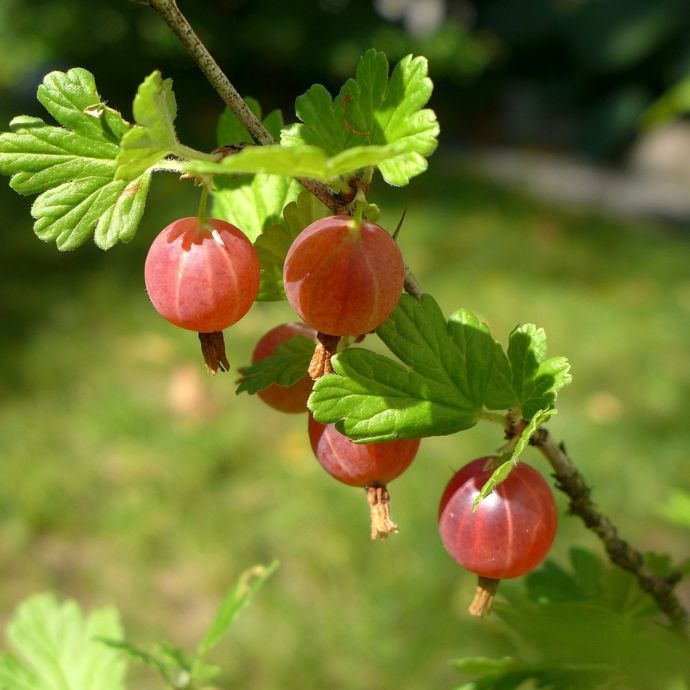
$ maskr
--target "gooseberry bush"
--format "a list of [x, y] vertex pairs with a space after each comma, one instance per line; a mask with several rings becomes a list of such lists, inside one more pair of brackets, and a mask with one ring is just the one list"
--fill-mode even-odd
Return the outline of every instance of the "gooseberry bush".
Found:
[[[79, 67], [46, 75], [36, 95], [55, 123], [20, 115], [0, 137], [0, 170], [19, 194], [37, 194], [31, 209], [38, 238], [70, 251], [91, 239], [103, 250], [131, 240], [139, 228], [154, 235], [141, 277], [155, 310], [172, 324], [197, 333], [208, 371], [239, 371], [237, 393], [256, 394], [275, 411], [302, 415], [316, 460], [334, 479], [367, 492], [373, 540], [399, 530], [390, 513], [388, 485], [411, 465], [427, 437], [462, 433], [480, 423], [495, 424], [503, 439], [481, 459], [458, 458], [459, 469], [445, 488], [439, 486], [438, 545], [479, 580], [470, 613], [483, 617], [493, 608], [511, 628], [516, 650], [513, 657], [460, 659], [457, 667], [475, 679], [466, 688], [517, 688], [527, 681], [544, 688], [621, 687], [689, 688], [684, 630], [688, 616], [673, 591], [681, 574], [661, 557], [645, 557], [618, 536], [615, 526], [592, 503], [587, 485], [563, 447], [552, 440], [546, 425], [556, 411], [557, 395], [572, 379], [564, 356], [548, 356], [545, 330], [531, 324], [518, 325], [501, 340], [476, 315], [458, 305], [448, 316], [413, 276], [414, 257], [403, 257], [395, 239], [398, 231], [415, 232], [402, 221], [397, 229], [381, 227], [370, 192], [383, 183], [400, 189], [425, 171], [437, 144], [439, 125], [428, 103], [433, 89], [425, 57], [409, 55], [391, 68], [385, 55], [372, 48], [360, 58], [355, 73], [334, 96], [317, 84], [296, 99], [296, 122], [286, 125], [277, 110], [262, 118], [259, 103], [239, 95], [188, 26], [173, 1], [149, 1], [170, 25], [228, 106], [218, 119], [218, 148], [202, 153], [179, 141], [175, 127], [177, 110], [172, 82], [156, 71], [144, 79], [133, 100], [133, 123], [114, 110], [97, 91], [94, 75]], [[221, 608], [215, 629], [194, 656], [163, 646], [158, 657], [123, 641], [116, 624], [92, 627], [105, 655], [121, 652], [157, 668], [172, 688], [203, 687], [212, 675], [203, 658], [246, 600], [235, 593]], [[548, 562], [539, 570], [556, 535], [557, 511], [551, 487], [540, 472], [526, 464], [522, 455], [530, 444], [541, 452], [571, 508], [601, 540], [614, 565], [607, 568], [590, 553], [573, 549], [571, 571]], [[151, 175], [166, 171], [199, 188], [199, 210], [159, 230], [142, 223]], [[266, 324], [249, 365], [229, 360], [223, 332], [241, 319], [255, 302], [287, 300], [301, 322]], [[614, 656], [581, 659], [552, 634], [570, 616], [580, 636], [606, 629], [619, 637]], [[35, 669], [34, 659], [20, 655], [0, 658], [0, 677], [6, 690], [51, 687]], [[530, 597], [519, 599], [512, 588], [494, 603], [499, 581], [526, 576]], [[69, 690], [116, 689], [122, 686], [120, 662], [115, 660], [110, 680], [69, 686]], [[28, 617], [20, 612], [11, 640], [21, 653]], [[624, 586], [634, 592], [623, 606], [611, 606], [611, 592]], [[27, 603], [58, 617], [67, 614], [50, 600]], [[642, 669], [629, 659], [652, 658], [643, 648], [656, 660]], [[376, 337], [386, 352], [366, 346]]]

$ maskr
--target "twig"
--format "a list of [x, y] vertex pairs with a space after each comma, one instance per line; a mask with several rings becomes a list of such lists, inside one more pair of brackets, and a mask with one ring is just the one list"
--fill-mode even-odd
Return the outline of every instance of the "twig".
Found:
[[259, 144], [271, 144], [275, 141], [273, 137], [260, 121], [251, 111], [248, 106], [211, 55], [206, 47], [198, 37], [185, 17], [179, 9], [175, 0], [148, 0], [148, 4], [159, 14], [173, 31], [192, 57], [210, 83], [233, 112], [243, 123], [254, 140]]
[[[249, 108], [244, 100], [202, 42], [178, 7], [176, 0], [138, 0], [154, 9], [170, 27], [201, 70], [206, 78], [230, 109], [244, 125], [256, 144], [263, 145], [275, 144], [275, 139]], [[298, 178], [298, 182], [336, 214], [342, 213], [349, 206], [349, 201], [344, 195], [333, 193], [326, 185], [314, 180]]]
[[602, 514], [590, 498], [590, 489], [571, 459], [566, 453], [562, 444], [558, 445], [551, 437], [545, 428], [540, 427], [531, 438], [531, 444], [538, 448], [552, 466], [557, 485], [570, 499], [570, 512], [580, 517], [586, 526], [598, 536], [612, 562], [633, 574], [643, 590], [653, 597], [661, 609], [678, 629], [685, 629], [688, 622], [688, 614], [673, 591], [679, 577], [662, 578], [654, 574], [647, 565], [642, 554], [618, 535], [618, 531], [609, 518]]

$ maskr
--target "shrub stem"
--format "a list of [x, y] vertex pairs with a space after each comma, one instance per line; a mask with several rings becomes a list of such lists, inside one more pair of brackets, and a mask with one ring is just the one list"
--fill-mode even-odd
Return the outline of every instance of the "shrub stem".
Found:
[[590, 490], [571, 458], [567, 455], [563, 444], [557, 444], [551, 437], [547, 429], [540, 427], [532, 437], [530, 442], [544, 455], [553, 469], [558, 488], [570, 498], [569, 508], [571, 513], [580, 517], [588, 529], [592, 530], [601, 540], [610, 559], [613, 563], [630, 572], [636, 577], [640, 587], [654, 599], [661, 610], [678, 630], [686, 630], [688, 621], [688, 613], [674, 593], [674, 587], [678, 580], [678, 576], [663, 578], [654, 574], [645, 562], [643, 555], [618, 535], [617, 529], [607, 516], [601, 513], [590, 497]]

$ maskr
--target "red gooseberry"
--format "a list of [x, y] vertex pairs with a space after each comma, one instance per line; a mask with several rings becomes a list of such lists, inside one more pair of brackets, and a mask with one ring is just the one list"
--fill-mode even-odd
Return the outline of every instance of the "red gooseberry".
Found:
[[308, 429], [312, 448], [317, 459], [323, 468], [336, 479], [351, 486], [364, 487], [367, 491], [371, 515], [371, 536], [385, 538], [389, 533], [397, 531], [397, 525], [391, 521], [388, 505], [390, 499], [386, 485], [405, 471], [416, 456], [420, 443], [419, 439], [393, 441], [365, 444], [357, 444], [339, 432], [333, 424], [322, 425], [310, 415]]
[[236, 322], [246, 314], [258, 294], [259, 282], [259, 261], [253, 246], [247, 237], [238, 228], [222, 220], [209, 218], [202, 224], [198, 217], [187, 217], [175, 221], [162, 230], [152, 243], [145, 262], [145, 283], [150, 298], [157, 311], [166, 319], [175, 325], [202, 333], [221, 331]]
[[320, 332], [335, 336], [354, 336], [372, 331], [385, 321], [398, 303], [404, 282], [404, 264], [396, 242], [382, 227], [365, 220], [357, 220], [349, 216], [339, 215], [317, 220], [300, 233], [288, 251], [284, 265], [283, 279], [287, 298], [293, 308], [305, 322]]
[[[497, 485], [473, 513], [473, 505], [483, 486], [492, 474], [492, 457], [482, 457], [471, 462], [462, 468], [451, 478], [441, 498], [439, 509], [439, 530], [445, 548], [461, 566], [494, 584], [494, 593], [498, 580], [518, 577], [532, 570], [546, 557], [555, 537], [557, 526], [557, 509], [551, 489], [540, 473], [525, 463], [518, 464], [503, 482]], [[489, 600], [480, 605], [485, 607], [475, 613], [482, 615], [491, 604]]]

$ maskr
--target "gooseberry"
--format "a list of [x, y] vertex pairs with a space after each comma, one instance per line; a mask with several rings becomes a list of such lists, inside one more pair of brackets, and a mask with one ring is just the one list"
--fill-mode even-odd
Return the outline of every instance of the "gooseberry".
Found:
[[339, 215], [317, 220], [302, 231], [289, 249], [284, 265], [283, 279], [287, 298], [293, 308], [305, 322], [320, 332], [335, 336], [356, 336], [372, 331], [385, 321], [398, 303], [404, 280], [404, 264], [396, 242], [382, 227], [365, 220], [357, 220], [349, 216]]
[[150, 298], [157, 311], [166, 319], [175, 325], [202, 333], [210, 333], [221, 331], [241, 319], [250, 308], [258, 293], [259, 283], [259, 261], [254, 247], [241, 230], [226, 221], [210, 218], [202, 224], [198, 217], [187, 217], [175, 221], [162, 230], [152, 243], [145, 262], [145, 283]]
[[389, 533], [397, 531], [397, 525], [391, 521], [388, 505], [390, 498], [386, 485], [405, 471], [416, 456], [420, 443], [419, 439], [408, 440], [404, 439], [366, 444], [357, 444], [338, 431], [334, 424], [321, 424], [310, 415], [308, 426], [310, 440], [313, 451], [320, 464], [329, 474], [342, 483], [366, 489], [371, 512], [371, 536], [373, 540], [378, 536], [385, 538]]
[[439, 509], [439, 530], [445, 548], [459, 564], [480, 577], [480, 588], [492, 590], [487, 593], [488, 600], [475, 601], [469, 611], [478, 615], [488, 612], [498, 581], [520, 576], [534, 569], [546, 556], [554, 540], [557, 526], [557, 509], [551, 489], [540, 473], [525, 463], [518, 464], [504, 481], [496, 486], [490, 494], [480, 502], [477, 509], [473, 513], [473, 505], [483, 486], [492, 474], [494, 457], [481, 457], [461, 468], [451, 479], [441, 498]]
[[[306, 403], [312, 389], [313, 382], [310, 376], [305, 372], [305, 376], [293, 385], [287, 387], [273, 384], [258, 392], [259, 397], [267, 404], [277, 410], [288, 413], [306, 412]], [[283, 323], [270, 330], [258, 341], [252, 356], [252, 362], [255, 363], [266, 357], [270, 356], [278, 346], [293, 337], [299, 336], [315, 340], [316, 334], [313, 329], [301, 323]]]

